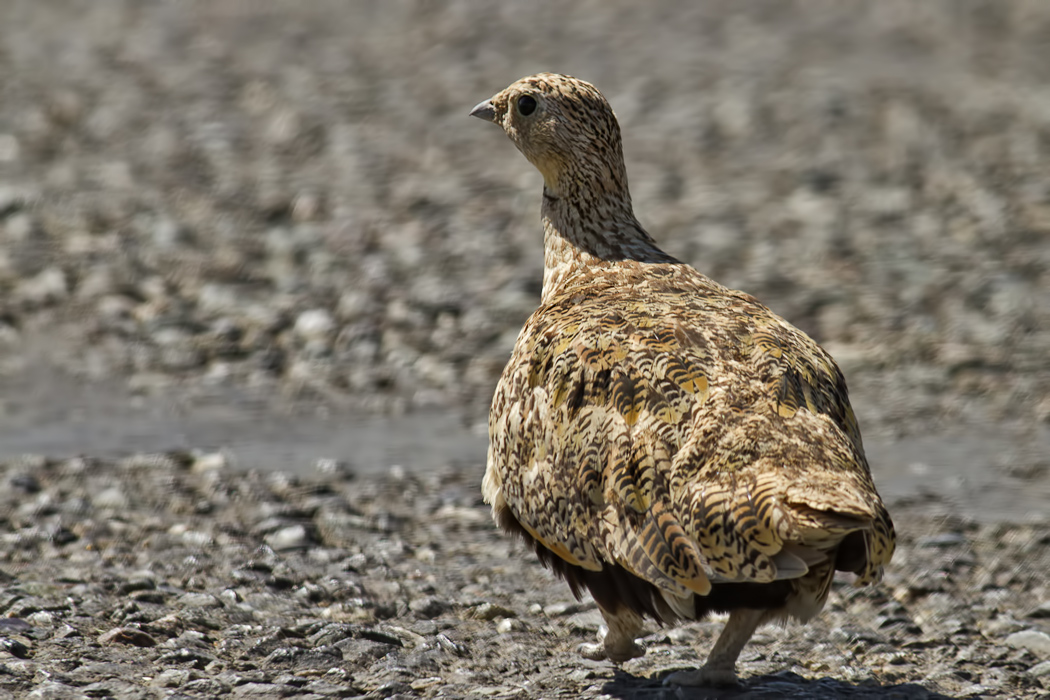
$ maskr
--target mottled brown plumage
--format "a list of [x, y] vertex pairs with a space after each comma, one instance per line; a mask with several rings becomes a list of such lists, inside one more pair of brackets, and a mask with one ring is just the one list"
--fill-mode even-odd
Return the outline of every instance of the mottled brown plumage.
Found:
[[499, 125], [543, 175], [544, 276], [541, 305], [525, 324], [495, 393], [489, 421], [490, 447], [483, 491], [501, 528], [521, 536], [578, 596], [587, 588], [595, 598], [609, 628], [601, 641], [582, 650], [586, 656], [621, 661], [645, 653], [635, 642], [644, 615], [663, 623], [700, 618], [712, 611], [732, 613], [702, 670], [672, 674], [670, 682], [682, 684], [732, 684], [738, 653], [760, 623], [791, 617], [806, 622], [824, 606], [835, 569], [855, 572], [858, 586], [878, 580], [895, 547], [892, 523], [872, 481], [843, 377], [832, 358], [815, 342], [747, 294], [724, 287], [661, 251], [633, 216], [616, 117], [602, 95], [590, 84], [567, 76], [542, 74], [521, 79], [471, 111]]

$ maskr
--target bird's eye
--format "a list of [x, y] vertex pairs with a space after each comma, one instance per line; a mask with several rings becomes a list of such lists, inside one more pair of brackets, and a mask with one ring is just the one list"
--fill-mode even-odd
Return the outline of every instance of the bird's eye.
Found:
[[530, 95], [522, 95], [517, 102], [517, 108], [519, 113], [523, 116], [529, 116], [535, 111], [537, 104], [535, 98]]

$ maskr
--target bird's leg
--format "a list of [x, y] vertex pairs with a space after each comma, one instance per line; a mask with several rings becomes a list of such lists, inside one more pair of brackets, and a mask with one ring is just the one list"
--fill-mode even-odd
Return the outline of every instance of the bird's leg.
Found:
[[598, 606], [605, 622], [604, 629], [599, 630], [597, 644], [584, 644], [579, 647], [580, 655], [592, 660], [608, 659], [616, 663], [620, 663], [645, 655], [645, 649], [634, 640], [642, 631], [642, 619], [640, 615], [625, 607], [614, 613]]
[[674, 672], [664, 679], [664, 685], [695, 686], [735, 686], [738, 682], [735, 671], [735, 664], [740, 653], [757, 628], [768, 616], [768, 611], [741, 608], [732, 611], [726, 624], [710, 653], [704, 666], [696, 670]]

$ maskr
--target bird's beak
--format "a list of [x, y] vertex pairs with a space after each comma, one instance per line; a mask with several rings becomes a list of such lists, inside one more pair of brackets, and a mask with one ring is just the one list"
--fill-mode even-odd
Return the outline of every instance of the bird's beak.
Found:
[[485, 100], [476, 105], [469, 114], [471, 116], [483, 119], [495, 123], [496, 119], [496, 111], [490, 100]]

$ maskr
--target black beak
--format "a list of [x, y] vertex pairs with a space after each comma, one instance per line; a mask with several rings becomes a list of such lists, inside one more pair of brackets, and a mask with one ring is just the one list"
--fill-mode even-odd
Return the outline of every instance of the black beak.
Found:
[[496, 114], [495, 109], [490, 100], [485, 100], [476, 105], [469, 114], [471, 116], [483, 119], [487, 121], [494, 122], [496, 121]]

